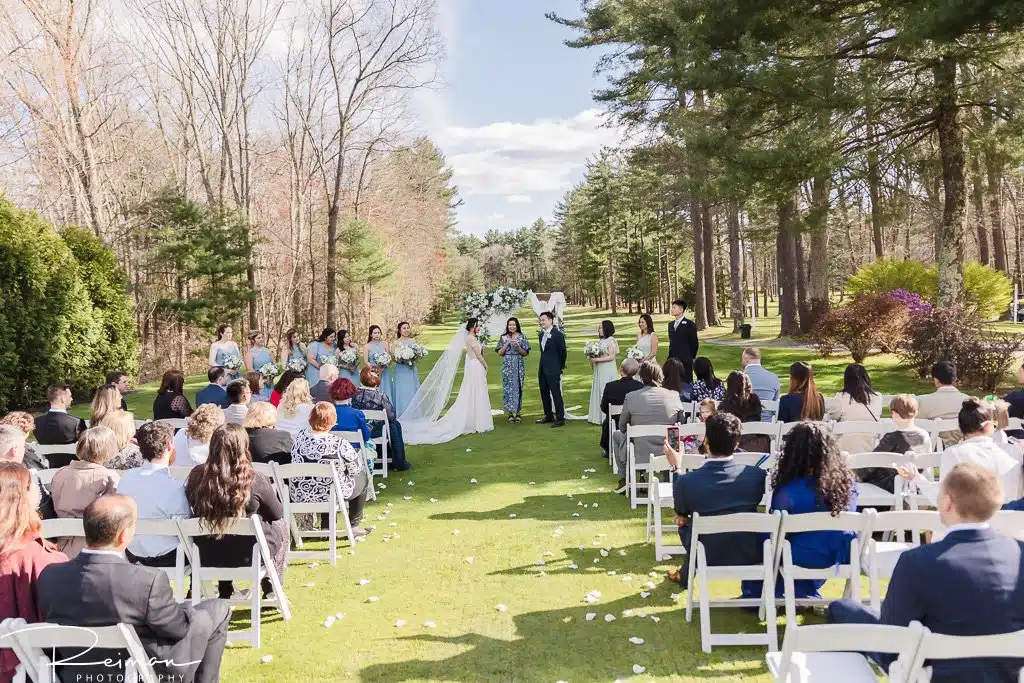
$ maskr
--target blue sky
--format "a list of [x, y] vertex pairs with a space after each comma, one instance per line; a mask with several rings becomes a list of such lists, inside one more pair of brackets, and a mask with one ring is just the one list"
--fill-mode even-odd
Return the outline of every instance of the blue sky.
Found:
[[571, 32], [543, 17], [548, 10], [570, 17], [579, 15], [578, 0], [439, 0], [440, 24], [445, 39], [447, 56], [439, 86], [416, 99], [416, 106], [426, 128], [447, 156], [464, 202], [458, 214], [460, 232], [481, 235], [489, 229], [509, 230], [530, 223], [538, 217], [549, 218], [559, 198], [581, 178], [585, 160], [603, 146], [619, 142], [619, 132], [605, 126], [591, 95], [603, 79], [593, 75], [598, 52], [570, 49], [562, 44]]

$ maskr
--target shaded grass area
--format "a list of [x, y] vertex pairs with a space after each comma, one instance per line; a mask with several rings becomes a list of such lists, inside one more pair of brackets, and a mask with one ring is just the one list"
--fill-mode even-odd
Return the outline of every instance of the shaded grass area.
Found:
[[[369, 504], [366, 521], [378, 528], [352, 555], [343, 552], [336, 567], [304, 561], [290, 565], [285, 575], [286, 591], [293, 604], [293, 620], [284, 623], [273, 610], [266, 613], [262, 648], [232, 647], [225, 655], [222, 680], [303, 682], [348, 680], [387, 683], [398, 681], [652, 681], [767, 681], [762, 648], [718, 648], [711, 655], [701, 652], [698, 622], [684, 622], [685, 593], [675, 602], [670, 595], [683, 592], [662, 578], [671, 565], [654, 561], [653, 546], [644, 544], [644, 510], [631, 511], [624, 498], [610, 493], [616, 481], [598, 447], [598, 428], [577, 421], [558, 431], [531, 423], [540, 413], [534, 353], [529, 359], [524, 411], [530, 421], [510, 426], [497, 416], [493, 433], [463, 437], [449, 444], [409, 448], [415, 470], [390, 476], [378, 502]], [[570, 357], [565, 383], [567, 405], [588, 406], [591, 370], [581, 351], [585, 340], [594, 337], [603, 313], [572, 309], [566, 317]], [[879, 389], [886, 392], [926, 390], [927, 386], [896, 367], [894, 358], [870, 358], [868, 365]], [[715, 629], [751, 632], [763, 629], [754, 615], [725, 609], [714, 614]], [[419, 337], [432, 351], [420, 371], [424, 376], [456, 329], [451, 325], [421, 329]], [[740, 348], [704, 343], [701, 352], [711, 357], [721, 377], [739, 366]], [[848, 357], [814, 362], [823, 392], [836, 391]], [[765, 365], [784, 375], [790, 363], [810, 357], [800, 349], [765, 349]], [[149, 384], [128, 396], [129, 407], [140, 417], [150, 416], [155, 387]], [[488, 353], [491, 406], [501, 406], [500, 358]], [[614, 317], [623, 350], [634, 340], [636, 316]], [[726, 582], [712, 586], [717, 598], [738, 595], [738, 583]], [[536, 341], [536, 324], [521, 313], [530, 341]], [[583, 597], [593, 589], [603, 593], [597, 604], [584, 604]], [[205, 384], [205, 377], [189, 379], [189, 395]], [[345, 613], [329, 630], [322, 625], [326, 616]], [[648, 580], [656, 585], [647, 599], [639, 595]], [[248, 614], [241, 612], [232, 627], [246, 627]], [[647, 667], [643, 676], [631, 674], [634, 663]], [[645, 639], [640, 647], [628, 642], [633, 635]], [[841, 590], [838, 584], [827, 587], [832, 596]], [[599, 615], [593, 622], [584, 620], [589, 611]], [[274, 661], [262, 665], [260, 658], [270, 654]], [[659, 331], [668, 323], [668, 317], [658, 319]], [[386, 544], [382, 539], [390, 533], [399, 535]]]

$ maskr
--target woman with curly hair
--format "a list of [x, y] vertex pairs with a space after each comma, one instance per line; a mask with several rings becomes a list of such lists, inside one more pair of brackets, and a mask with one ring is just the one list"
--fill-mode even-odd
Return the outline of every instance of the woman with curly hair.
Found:
[[209, 403], [198, 407], [189, 419], [186, 428], [177, 430], [173, 442], [175, 453], [175, 465], [183, 467], [193, 467], [201, 464], [206, 461], [212, 436], [215, 429], [226, 422], [224, 411], [216, 404]]
[[[224, 535], [235, 519], [256, 514], [260, 516], [265, 537], [282, 583], [286, 544], [287, 526], [283, 519], [283, 506], [272, 483], [253, 468], [249, 453], [249, 438], [241, 425], [225, 424], [215, 429], [210, 443], [208, 459], [204, 463], [193, 468], [186, 482], [185, 492], [193, 513], [212, 534], [194, 539], [203, 565], [218, 567], [250, 566], [256, 541], [252, 536]], [[230, 599], [234, 589], [231, 581], [220, 581], [219, 596], [223, 599]], [[271, 598], [272, 584], [266, 577], [261, 584], [264, 598]]]
[[[818, 422], [805, 422], [796, 426], [788, 435], [772, 476], [772, 495], [771, 511], [783, 510], [790, 514], [829, 512], [835, 517], [842, 511], [856, 511], [857, 496], [854, 475], [844, 462], [834, 436], [825, 424]], [[856, 533], [836, 531], [814, 531], [788, 535], [794, 563], [805, 568], [827, 568], [837, 564], [849, 563], [850, 558], [850, 542], [856, 537]], [[818, 598], [823, 580], [797, 580], [795, 584], [796, 598]], [[783, 587], [781, 583], [777, 587], [780, 595]]]

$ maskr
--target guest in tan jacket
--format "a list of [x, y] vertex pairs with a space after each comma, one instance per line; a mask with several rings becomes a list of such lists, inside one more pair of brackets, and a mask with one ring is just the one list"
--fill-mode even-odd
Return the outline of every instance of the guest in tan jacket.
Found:
[[[873, 390], [869, 376], [863, 365], [857, 364], [849, 364], [844, 373], [844, 383], [842, 392], [838, 393], [826, 412], [825, 419], [840, 422], [878, 422], [881, 416], [882, 406], [881, 396]], [[850, 433], [838, 436], [837, 441], [840, 451], [853, 454], [873, 451], [877, 438], [874, 433]]]
[[[102, 495], [115, 492], [119, 481], [119, 474], [103, 465], [118, 453], [117, 437], [109, 427], [97, 426], [84, 431], [77, 444], [76, 454], [78, 459], [67, 466], [61, 468], [54, 474], [51, 486], [51, 495], [58, 518], [82, 518], [86, 507]], [[59, 549], [73, 559], [85, 546], [84, 537], [65, 537], [58, 540]]]
[[[957, 419], [964, 401], [971, 397], [959, 391], [956, 386], [957, 377], [955, 365], [949, 361], [939, 361], [933, 367], [931, 373], [937, 390], [930, 394], [921, 395], [917, 397], [919, 405], [918, 419], [929, 420], [938, 420]], [[939, 433], [946, 446], [954, 445], [962, 440], [962, 434], [956, 430]]]

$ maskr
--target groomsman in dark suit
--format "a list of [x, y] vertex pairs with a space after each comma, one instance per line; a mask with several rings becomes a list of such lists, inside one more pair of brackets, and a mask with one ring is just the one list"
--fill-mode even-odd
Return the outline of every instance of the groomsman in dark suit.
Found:
[[686, 382], [692, 384], [693, 380], [693, 362], [697, 355], [699, 344], [696, 326], [692, 321], [684, 317], [687, 307], [686, 301], [682, 299], [676, 299], [671, 306], [671, 312], [675, 320], [669, 324], [669, 357], [679, 360], [684, 365]]
[[51, 407], [48, 412], [35, 418], [34, 434], [38, 443], [42, 445], [60, 445], [76, 443], [86, 426], [83, 420], [68, 414], [68, 410], [72, 403], [72, 394], [69, 385], [58, 384], [49, 387], [47, 397]]
[[565, 416], [564, 403], [561, 390], [561, 377], [567, 361], [567, 352], [564, 334], [554, 326], [554, 315], [549, 312], [544, 312], [539, 315], [541, 353], [539, 365], [539, 385], [545, 417], [537, 421], [538, 424], [551, 424], [553, 428], [565, 426]]

